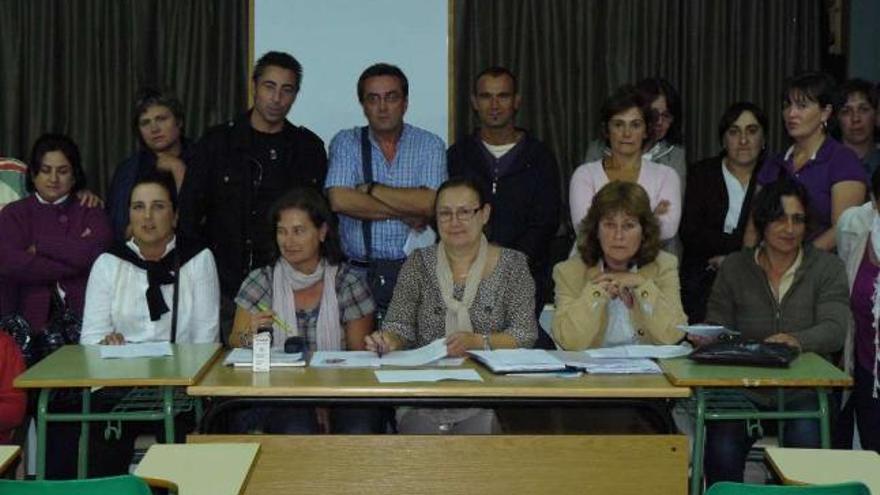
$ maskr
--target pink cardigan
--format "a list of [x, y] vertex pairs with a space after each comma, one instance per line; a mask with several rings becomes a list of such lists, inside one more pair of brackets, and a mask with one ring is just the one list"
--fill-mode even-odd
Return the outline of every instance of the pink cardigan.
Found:
[[[651, 209], [655, 209], [662, 199], [668, 200], [670, 204], [669, 210], [659, 217], [661, 240], [672, 239], [677, 233], [682, 211], [682, 198], [680, 181], [677, 174], [671, 167], [653, 162], [643, 158], [637, 183], [646, 190], [650, 200]], [[571, 178], [569, 195], [572, 224], [576, 229], [587, 213], [595, 195], [609, 180], [604, 171], [601, 160], [583, 164], [576, 169]]]

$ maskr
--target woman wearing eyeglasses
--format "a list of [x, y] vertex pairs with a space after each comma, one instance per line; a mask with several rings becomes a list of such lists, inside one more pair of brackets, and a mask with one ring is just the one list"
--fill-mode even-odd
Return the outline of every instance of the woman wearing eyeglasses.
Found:
[[[453, 178], [441, 185], [437, 192], [435, 210], [440, 241], [437, 245], [414, 251], [403, 265], [382, 330], [366, 337], [367, 349], [384, 352], [419, 347], [445, 337], [449, 357], [463, 357], [468, 350], [531, 347], [537, 335], [534, 307], [534, 283], [530, 275], [526, 258], [521, 252], [488, 244], [483, 232], [491, 212], [480, 187], [470, 179]], [[497, 421], [493, 412], [485, 409], [424, 409], [402, 408], [397, 411], [398, 429], [401, 433], [491, 433], [497, 431]]]

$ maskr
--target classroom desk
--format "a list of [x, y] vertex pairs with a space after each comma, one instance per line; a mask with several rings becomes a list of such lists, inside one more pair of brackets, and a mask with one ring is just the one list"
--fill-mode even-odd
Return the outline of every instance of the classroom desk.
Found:
[[865, 484], [873, 494], [880, 494], [880, 455], [873, 451], [787, 448], [768, 447], [765, 451], [765, 455], [776, 473], [786, 484], [834, 484], [855, 481]]
[[[691, 479], [691, 495], [702, 494], [703, 454], [705, 430], [705, 421], [720, 420], [777, 420], [807, 418], [817, 418], [820, 422], [822, 448], [830, 448], [829, 410], [827, 396], [829, 387], [851, 386], [852, 378], [815, 353], [805, 353], [800, 356], [787, 368], [770, 368], [712, 365], [700, 364], [686, 358], [661, 360], [660, 364], [672, 384], [680, 386], [693, 388], [695, 403], [695, 432], [693, 442], [693, 473]], [[775, 388], [781, 399], [784, 388], [814, 388], [818, 396], [819, 408], [815, 411], [785, 412], [781, 404], [778, 411], [759, 411], [742, 405], [747, 403], [730, 396], [714, 401], [716, 391], [707, 389], [721, 389], [726, 388]], [[732, 403], [736, 406], [731, 408], [726, 405]]]
[[0, 475], [2, 475], [10, 465], [16, 459], [20, 452], [20, 448], [18, 446], [10, 445], [0, 445]]
[[629, 495], [685, 493], [687, 484], [687, 438], [683, 435], [377, 435], [245, 435], [188, 435], [187, 443], [238, 442], [260, 443], [260, 451], [243, 495], [258, 495], [287, 493], [332, 495], [365, 494], [370, 495], [437, 494], [528, 495], [541, 493], [556, 494], [583, 493]]
[[[189, 444], [155, 444], [149, 447], [148, 451], [135, 470], [134, 474], [146, 480], [151, 486], [169, 489], [180, 495], [239, 495], [250, 473], [260, 447], [258, 443], [235, 443]], [[278, 493], [286, 493], [286, 489]]]
[[436, 383], [409, 383], [389, 384], [379, 383], [371, 369], [274, 368], [269, 373], [254, 373], [248, 368], [235, 368], [222, 365], [222, 360], [217, 360], [198, 383], [187, 388], [187, 394], [194, 396], [210, 396], [227, 398], [208, 410], [203, 422], [202, 432], [212, 432], [211, 426], [216, 416], [242, 404], [262, 401], [294, 403], [315, 405], [351, 404], [385, 406], [390, 405], [468, 407], [582, 404], [586, 401], [606, 401], [638, 407], [656, 405], [643, 399], [686, 398], [690, 396], [690, 389], [673, 385], [662, 375], [585, 375], [579, 378], [531, 377], [518, 377], [495, 375], [468, 359], [463, 366], [476, 369], [484, 382], [445, 381]]
[[[67, 345], [54, 352], [15, 379], [14, 386], [23, 389], [40, 389], [37, 410], [37, 479], [43, 479], [45, 475], [46, 425], [48, 421], [81, 422], [80, 428], [78, 477], [84, 478], [87, 472], [89, 421], [164, 421], [166, 442], [174, 442], [174, 415], [179, 410], [175, 408], [174, 388], [195, 384], [220, 353], [220, 344], [174, 344], [174, 356], [151, 358], [101, 359], [98, 346]], [[161, 398], [152, 403], [143, 404], [130, 411], [98, 413], [90, 411], [91, 387], [157, 387]], [[61, 388], [82, 388], [82, 413], [52, 413], [48, 411], [50, 391]]]

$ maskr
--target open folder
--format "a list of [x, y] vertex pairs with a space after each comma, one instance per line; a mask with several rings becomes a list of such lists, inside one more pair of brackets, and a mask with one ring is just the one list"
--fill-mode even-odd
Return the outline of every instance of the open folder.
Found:
[[565, 370], [566, 366], [564, 362], [542, 349], [500, 349], [487, 351], [469, 351], [468, 353], [494, 373], [498, 374], [532, 372], [548, 372]]
[[[303, 357], [302, 353], [296, 353], [288, 354], [279, 349], [272, 349], [270, 352], [270, 367], [303, 367], [306, 363]], [[244, 348], [233, 348], [226, 357], [223, 364], [227, 366], [244, 367], [252, 366], [253, 358], [253, 354], [252, 349]]]

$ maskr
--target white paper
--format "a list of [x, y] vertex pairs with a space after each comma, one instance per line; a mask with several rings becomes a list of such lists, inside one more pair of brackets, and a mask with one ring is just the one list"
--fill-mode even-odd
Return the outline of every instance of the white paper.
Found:
[[629, 345], [585, 350], [583, 352], [587, 357], [598, 358], [671, 358], [689, 355], [692, 350], [691, 346], [686, 344], [679, 345]]
[[369, 351], [315, 351], [312, 356], [308, 366], [319, 368], [378, 368], [380, 365], [380, 361], [376, 353]]
[[431, 366], [442, 367], [458, 367], [464, 364], [465, 358], [449, 358], [447, 357], [434, 362], [430, 363]]
[[690, 334], [710, 338], [716, 338], [722, 334], [739, 335], [739, 332], [732, 330], [720, 325], [698, 324], [694, 325], [681, 325], [676, 328]]
[[428, 247], [436, 243], [436, 233], [429, 225], [420, 231], [414, 229], [410, 229], [404, 244], [403, 250], [408, 257], [415, 249]]
[[[306, 365], [301, 353], [287, 354], [280, 349], [270, 349], [270, 367], [300, 367]], [[248, 367], [252, 366], [252, 350], [245, 348], [234, 348], [226, 357], [223, 364], [227, 366], [232, 365], [238, 367]]]
[[486, 351], [470, 351], [468, 352], [488, 367], [492, 371], [497, 373], [518, 372], [556, 371], [565, 369], [565, 364], [555, 356], [542, 349], [501, 349]]
[[660, 374], [662, 371], [658, 364], [652, 360], [647, 358], [596, 358], [587, 356], [584, 352], [572, 351], [552, 351], [550, 352], [565, 362], [566, 366], [573, 368], [582, 369], [591, 374]]
[[422, 366], [434, 362], [447, 356], [447, 347], [445, 342], [445, 338], [440, 338], [420, 348], [411, 350], [391, 352], [382, 356], [379, 361], [382, 366]]
[[480, 375], [473, 369], [425, 369], [423, 370], [380, 370], [374, 371], [377, 379], [380, 383], [432, 382], [448, 380], [463, 381], [482, 381]]
[[133, 358], [152, 357], [173, 356], [172, 345], [168, 342], [148, 342], [144, 343], [129, 343], [122, 345], [100, 345], [100, 357], [105, 359], [112, 358]]
[[533, 378], [578, 378], [584, 375], [582, 371], [559, 371], [557, 372], [546, 372], [524, 373], [509, 373], [505, 375], [510, 377]]

